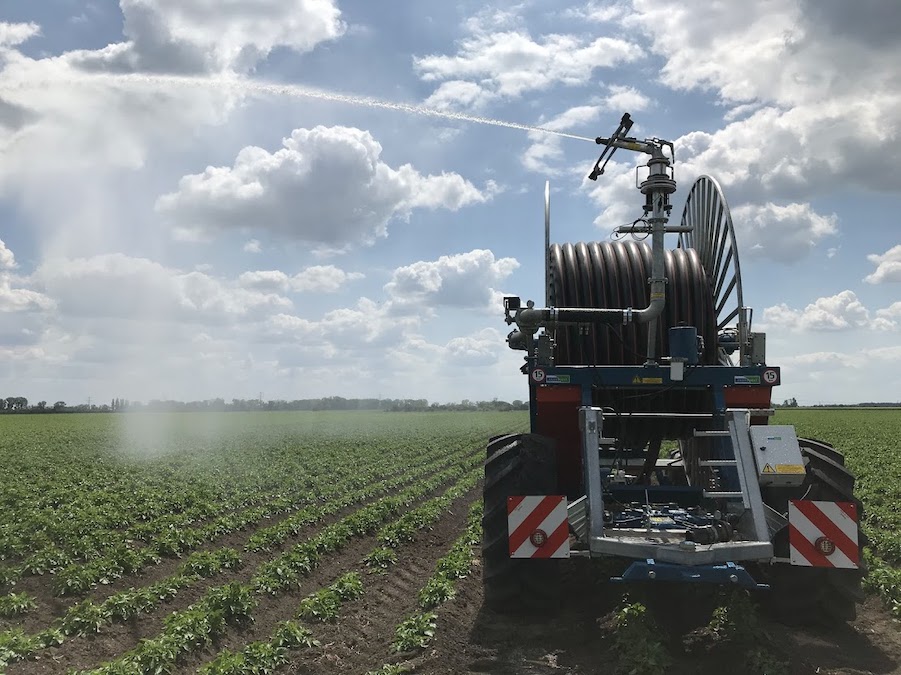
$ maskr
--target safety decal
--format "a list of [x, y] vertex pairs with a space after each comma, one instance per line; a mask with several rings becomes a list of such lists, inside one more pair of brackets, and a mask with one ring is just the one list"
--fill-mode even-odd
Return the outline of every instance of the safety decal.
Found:
[[750, 376], [738, 375], [734, 377], [734, 384], [756, 385], [760, 384], [760, 376]]
[[509, 548], [510, 558], [569, 558], [569, 532], [566, 496], [561, 495], [514, 496], [507, 499]]
[[789, 500], [789, 531], [790, 561], [792, 565], [841, 568], [858, 569], [860, 564], [858, 537], [858, 516], [855, 504], [848, 502], [831, 502], [823, 501]]
[[763, 371], [763, 380], [768, 384], [776, 384], [778, 380], [778, 372], [773, 369], [768, 369]]
[[802, 464], [776, 464], [775, 471], [778, 474], [806, 474], [806, 467]]
[[542, 383], [545, 381], [546, 375], [545, 371], [541, 368], [537, 368], [531, 372], [531, 376], [532, 380], [537, 383]]
[[771, 464], [767, 463], [762, 470], [762, 473], [767, 474], [772, 474], [776, 473]]
[[663, 384], [663, 378], [657, 377], [645, 377], [635, 376], [632, 380], [632, 384]]
[[571, 381], [571, 375], [546, 375], [546, 384], [569, 384]]

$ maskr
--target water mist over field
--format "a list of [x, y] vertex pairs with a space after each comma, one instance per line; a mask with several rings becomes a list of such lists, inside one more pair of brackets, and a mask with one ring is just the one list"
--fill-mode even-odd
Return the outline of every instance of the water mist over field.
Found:
[[[132, 216], [128, 198], [117, 199], [104, 191], [117, 184], [116, 171], [99, 174], [79, 171], [62, 161], [53, 175], [28, 175], [23, 181], [38, 203], [47, 202], [36, 211], [37, 225], [47, 231], [40, 244], [40, 276], [48, 294], [57, 299], [88, 346], [77, 350], [88, 361], [105, 364], [106, 371], [96, 385], [126, 398], [143, 400], [213, 396], [232, 393], [220, 390], [223, 372], [211, 369], [202, 357], [207, 345], [196, 342], [198, 332], [179, 312], [168, 271], [153, 260], [167, 248], [162, 232], [150, 227], [123, 227]], [[112, 105], [138, 106], [148, 97], [178, 103], [184, 97], [186, 106], [204, 109], [224, 97], [287, 97], [320, 100], [447, 120], [542, 133], [593, 143], [592, 138], [525, 124], [301, 86], [230, 77], [204, 77], [125, 73], [93, 73], [70, 68], [55, 76], [40, 75], [2, 84], [0, 93], [51, 92], [55, 89], [104, 102], [101, 89], [137, 96], [136, 101], [110, 99]], [[139, 457], [153, 457], [173, 451], [173, 439], [182, 436], [178, 413], [118, 413], [116, 423], [123, 453]], [[192, 433], [212, 444], [227, 436], [225, 414], [197, 414]], [[146, 141], [149, 145], [161, 132], [166, 138], [187, 132], [183, 128], [159, 129], [150, 113], [156, 108], [147, 106]], [[119, 149], [121, 165], [139, 168], [145, 159], [140, 144]], [[132, 258], [112, 251], [131, 250], [132, 237], [141, 237], [141, 249], [151, 251], [149, 259]], [[90, 125], [85, 137], [113, 143], [119, 136], [106, 133], [102, 124]], [[60, 184], [59, 200], [38, 200], [47, 182]], [[102, 266], [104, 286], [85, 285], [93, 266]], [[188, 376], [193, 393], [186, 393], [171, 375]], [[64, 147], [66, 155], [77, 157], [80, 140]], [[429, 390], [430, 400], [451, 400], [441, 392]], [[92, 342], [91, 336], [100, 325], [105, 339]], [[227, 117], [231, 105], [217, 107], [220, 117]], [[228, 382], [239, 387], [244, 384], [229, 374]], [[78, 291], [69, 289], [73, 279], [79, 280]], [[134, 274], [136, 265], [141, 265], [141, 275]], [[60, 123], [75, 123], [63, 118]]]

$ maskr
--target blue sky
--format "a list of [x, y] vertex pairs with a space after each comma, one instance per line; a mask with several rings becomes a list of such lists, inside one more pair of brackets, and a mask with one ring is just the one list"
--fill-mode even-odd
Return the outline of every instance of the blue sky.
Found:
[[641, 196], [632, 188], [636, 157], [619, 156], [597, 184], [584, 180], [598, 153], [594, 144], [534, 133], [303, 97], [262, 94], [220, 84], [238, 78], [289, 84], [543, 126], [590, 137], [609, 134], [625, 111], [637, 121], [632, 133], [676, 142], [677, 215], [694, 178], [706, 172], [721, 181], [736, 223], [746, 302], [768, 337], [768, 361], [785, 369], [777, 399], [793, 396], [803, 403], [901, 399], [901, 182], [897, 177], [901, 112], [899, 13], [877, 0], [848, 5], [839, 1], [745, 2], [740, 8], [672, 0], [574, 3], [374, 2], [333, 0], [250, 0], [215, 8], [199, 0], [6, 1], [0, 12], [0, 384], [8, 394], [51, 400], [241, 397], [410, 396], [439, 400], [526, 397], [526, 383], [518, 372], [521, 355], [506, 349], [500, 295], [542, 298], [543, 181], [551, 180], [554, 241], [605, 240], [613, 227], [640, 215]]

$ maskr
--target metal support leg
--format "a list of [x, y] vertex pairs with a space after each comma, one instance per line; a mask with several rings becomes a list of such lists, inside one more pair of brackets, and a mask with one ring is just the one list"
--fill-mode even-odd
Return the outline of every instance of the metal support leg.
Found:
[[738, 476], [743, 496], [743, 506], [751, 512], [754, 530], [753, 535], [759, 541], [769, 541], [769, 529], [767, 525], [766, 516], [758, 479], [755, 460], [750, 438], [749, 425], [749, 412], [745, 410], [729, 410], [727, 414], [727, 422], [730, 433], [738, 471]]
[[603, 416], [601, 408], [589, 406], [579, 408], [579, 421], [582, 438], [582, 458], [586, 492], [588, 498], [589, 538], [604, 537], [603, 520], [603, 514], [604, 510], [600, 469], [599, 446], [601, 434]]

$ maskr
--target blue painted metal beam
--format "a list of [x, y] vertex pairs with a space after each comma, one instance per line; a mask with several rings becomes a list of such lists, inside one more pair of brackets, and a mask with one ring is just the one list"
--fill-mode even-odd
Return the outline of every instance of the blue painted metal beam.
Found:
[[611, 581], [620, 583], [629, 582], [653, 582], [706, 583], [732, 585], [752, 589], [769, 589], [769, 585], [758, 583], [743, 566], [731, 562], [721, 565], [690, 566], [665, 563], [658, 563], [653, 558], [645, 561], [634, 561], [620, 577], [612, 577]]

